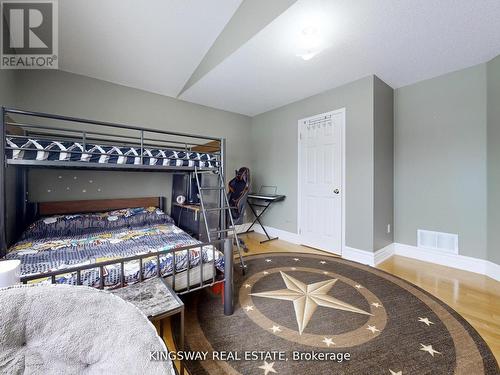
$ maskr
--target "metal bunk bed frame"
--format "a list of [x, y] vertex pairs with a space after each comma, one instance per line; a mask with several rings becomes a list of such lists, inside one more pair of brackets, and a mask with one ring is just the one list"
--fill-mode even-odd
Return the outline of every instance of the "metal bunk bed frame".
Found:
[[[28, 210], [27, 189], [27, 170], [34, 167], [68, 169], [88, 169], [134, 171], [159, 171], [184, 173], [206, 171], [217, 171], [224, 182], [225, 168], [225, 156], [226, 140], [222, 138], [168, 131], [147, 129], [141, 127], [38, 112], [28, 111], [12, 108], [1, 107], [0, 114], [0, 257], [7, 253], [7, 217], [6, 190], [7, 168], [12, 165], [18, 171], [16, 188], [23, 190], [16, 200], [16, 212], [21, 213], [23, 228], [27, 223]], [[120, 288], [125, 285], [124, 267], [127, 262], [139, 260], [139, 281], [143, 281], [143, 259], [156, 257], [157, 267], [157, 277], [170, 276], [175, 291], [176, 265], [176, 252], [187, 251], [187, 288], [178, 294], [183, 294], [220, 283], [224, 283], [224, 315], [230, 315], [234, 312], [233, 297], [233, 248], [232, 239], [227, 235], [228, 229], [226, 215], [220, 214], [220, 233], [219, 239], [203, 243], [127, 257], [49, 272], [21, 278], [21, 282], [26, 283], [35, 279], [49, 277], [52, 283], [56, 283], [56, 276], [69, 273], [76, 273], [77, 277], [76, 285], [82, 285], [81, 272], [90, 269], [99, 269], [100, 289], [105, 287], [105, 266], [119, 264], [121, 268]], [[31, 160], [15, 160], [6, 158], [6, 150], [10, 148], [6, 144], [7, 126], [21, 128], [26, 135], [25, 129], [37, 129], [38, 133], [28, 133], [41, 140], [47, 135], [51, 135], [50, 140], [54, 140], [54, 133], [70, 133], [74, 135], [59, 135], [56, 140], [73, 142], [80, 141], [85, 152], [76, 152], [77, 154], [110, 155], [98, 152], [87, 151], [86, 147], [90, 142], [97, 141], [104, 145], [125, 147], [132, 145], [140, 148], [140, 164], [121, 164], [95, 163], [76, 161]], [[142, 164], [145, 157], [151, 157], [144, 154], [145, 147], [159, 147], [188, 152], [196, 147], [209, 148], [217, 148], [219, 152], [209, 152], [216, 156], [216, 167], [209, 167], [149, 165]], [[213, 250], [213, 275], [211, 280], [203, 282], [203, 264], [201, 251], [199, 264], [200, 284], [191, 288], [190, 281], [191, 263], [190, 265], [190, 250], [211, 245]], [[9, 115], [73, 123], [115, 129], [119, 132], [138, 132], [137, 136], [107, 133], [99, 131], [74, 129], [9, 121]], [[224, 251], [224, 278], [216, 278], [215, 257], [216, 247]], [[160, 256], [172, 254], [172, 273], [168, 275], [161, 275]], [[222, 213], [226, 199], [223, 188], [220, 192], [219, 205]], [[218, 146], [193, 142], [192, 139], [219, 143]], [[162, 139], [160, 137], [175, 137], [182, 140]], [[28, 151], [41, 151], [35, 148], [22, 148]], [[106, 138], [94, 138], [97, 137], [113, 137], [113, 141], [106, 141]], [[155, 137], [144, 137], [148, 133], [152, 133]], [[7, 137], [17, 137], [10, 133]], [[59, 150], [51, 150], [55, 152], [66, 152]], [[155, 160], [163, 158], [154, 156]], [[119, 140], [129, 140], [124, 142]]]

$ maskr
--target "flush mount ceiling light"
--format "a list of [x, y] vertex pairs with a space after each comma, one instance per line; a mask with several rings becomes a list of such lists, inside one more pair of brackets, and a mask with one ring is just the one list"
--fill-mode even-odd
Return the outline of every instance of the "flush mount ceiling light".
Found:
[[322, 36], [318, 28], [314, 26], [306, 26], [300, 33], [298, 42], [297, 51], [296, 55], [307, 61], [311, 59], [323, 50], [324, 44]]

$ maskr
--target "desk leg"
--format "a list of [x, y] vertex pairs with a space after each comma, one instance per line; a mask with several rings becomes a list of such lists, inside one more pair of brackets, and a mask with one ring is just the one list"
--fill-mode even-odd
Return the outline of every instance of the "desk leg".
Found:
[[251, 232], [250, 231], [250, 230], [255, 223], [257, 221], [263, 230], [267, 238], [267, 240], [260, 241], [261, 244], [274, 240], [278, 239], [278, 237], [271, 238], [264, 226], [260, 220], [260, 218], [271, 204], [271, 202], [269, 202], [260, 213], [261, 214], [257, 214], [252, 204], [248, 204], [255, 216], [255, 218], [251, 225], [245, 233]]
[[[279, 237], [272, 237], [272, 238], [268, 238], [268, 239], [260, 241], [260, 245], [261, 244], [275, 240], [279, 239]], [[267, 235], [267, 233], [265, 234]], [[269, 234], [268, 236], [269, 237]]]
[[248, 228], [244, 233], [250, 233], [255, 231], [251, 229], [257, 221], [257, 217], [259, 216], [254, 209], [252, 204], [250, 203], [248, 203], [248, 205], [250, 208], [255, 217], [256, 217]]

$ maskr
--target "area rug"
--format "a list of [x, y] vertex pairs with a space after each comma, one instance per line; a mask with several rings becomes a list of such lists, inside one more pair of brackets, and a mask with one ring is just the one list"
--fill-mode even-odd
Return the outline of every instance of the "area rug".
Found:
[[282, 254], [276, 253], [245, 257], [248, 268], [246, 276], [235, 270], [235, 311], [233, 316], [224, 316], [220, 296], [205, 290], [186, 299], [186, 349], [199, 354], [197, 360], [185, 361], [190, 374], [287, 374], [418, 375], [422, 374], [495, 375], [500, 374], [497, 362], [486, 344], [476, 331], [455, 311], [425, 291], [399, 278], [377, 269], [338, 258], [307, 254]]

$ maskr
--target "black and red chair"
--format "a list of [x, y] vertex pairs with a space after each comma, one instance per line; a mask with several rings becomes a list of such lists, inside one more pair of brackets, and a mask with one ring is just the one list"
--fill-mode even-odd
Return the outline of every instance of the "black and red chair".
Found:
[[[229, 204], [231, 208], [230, 211], [235, 225], [239, 225], [243, 223], [251, 182], [250, 177], [250, 170], [246, 167], [241, 167], [239, 170], [235, 171], [236, 176], [228, 183], [228, 196]], [[248, 251], [248, 249], [243, 241], [239, 240], [244, 251]]]

